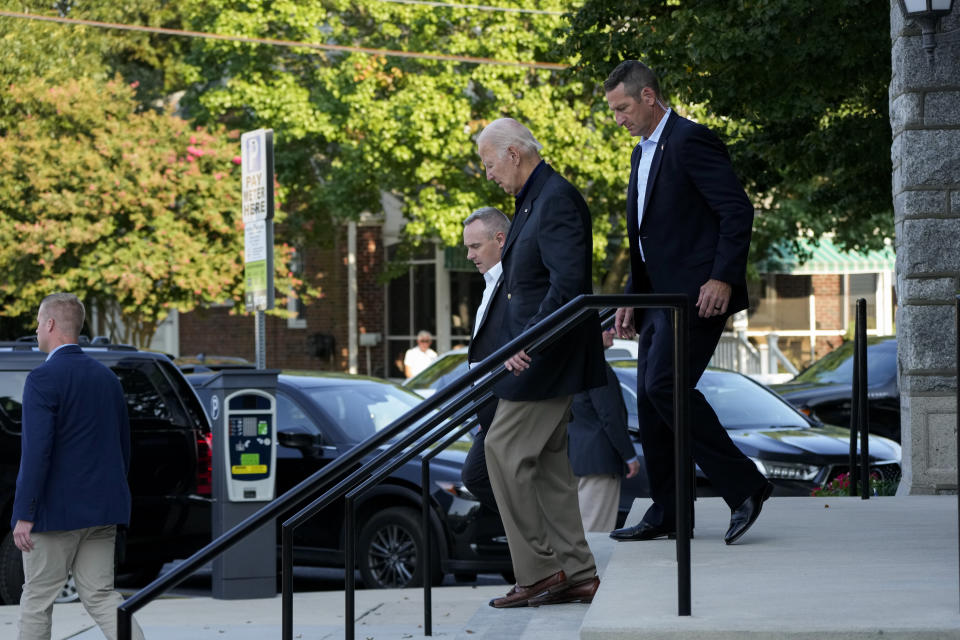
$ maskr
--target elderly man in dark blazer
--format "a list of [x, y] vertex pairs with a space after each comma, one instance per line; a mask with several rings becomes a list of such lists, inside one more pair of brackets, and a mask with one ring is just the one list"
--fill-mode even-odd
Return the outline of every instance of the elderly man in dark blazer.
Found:
[[[11, 522], [14, 542], [23, 553], [25, 581], [20, 604], [20, 640], [50, 639], [53, 603], [71, 571], [81, 602], [109, 640], [117, 638], [117, 608], [124, 600], [113, 588], [116, 526], [129, 524], [131, 501], [127, 480], [130, 458], [130, 438], [127, 406], [119, 380], [110, 369], [86, 355], [76, 343], [84, 321], [84, 306], [73, 294], [59, 293], [45, 297], [38, 310], [38, 348], [50, 356], [27, 376], [23, 392], [21, 455]], [[133, 623], [134, 638], [143, 638], [139, 626]]]
[[[773, 487], [733, 443], [710, 406], [695, 386], [717, 345], [729, 315], [747, 307], [745, 274], [754, 210], [735, 174], [725, 147], [708, 128], [681, 117], [664, 106], [656, 75], [639, 61], [627, 61], [619, 65], [603, 84], [617, 123], [642, 139], [633, 151], [627, 198], [627, 224], [631, 264], [626, 293], [678, 293], [688, 295], [690, 321], [687, 365], [693, 457], [731, 509], [731, 520], [724, 539], [728, 545], [739, 539], [756, 520]], [[614, 325], [622, 338], [639, 334], [638, 381], [638, 409], [642, 442], [653, 502], [639, 524], [610, 533], [617, 540], [647, 540], [676, 534], [672, 392], [674, 341], [667, 311], [647, 310], [635, 317], [633, 308], [618, 309]]]
[[[591, 602], [599, 585], [594, 558], [585, 540], [577, 499], [577, 486], [567, 455], [567, 424], [573, 394], [604, 383], [599, 321], [596, 314], [542, 351], [532, 355], [521, 350], [504, 363], [510, 373], [494, 386], [499, 403], [485, 442], [487, 468], [507, 535], [517, 583], [506, 596], [490, 601], [497, 608], [572, 602]], [[592, 225], [588, 208], [578, 191], [539, 157], [540, 145], [524, 125], [505, 117], [488, 125], [478, 137], [478, 152], [488, 177], [516, 199], [514, 218], [502, 252], [503, 281], [494, 305], [504, 305], [499, 347], [522, 333], [577, 296], [592, 292]]]

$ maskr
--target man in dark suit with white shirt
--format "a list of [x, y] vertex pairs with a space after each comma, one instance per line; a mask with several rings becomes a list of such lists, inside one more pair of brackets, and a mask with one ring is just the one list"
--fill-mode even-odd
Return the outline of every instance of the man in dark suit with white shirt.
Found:
[[[493, 207], [484, 207], [473, 212], [464, 221], [463, 239], [467, 252], [467, 259], [473, 262], [484, 279], [485, 286], [481, 302], [476, 313], [472, 338], [468, 350], [468, 365], [472, 366], [489, 356], [501, 345], [499, 328], [502, 323], [504, 304], [491, 305], [501, 282], [501, 254], [511, 222], [502, 211]], [[495, 512], [498, 510], [488, 474], [484, 452], [484, 442], [485, 434], [493, 420], [497, 404], [496, 397], [476, 408], [479, 426], [461, 472], [464, 485], [483, 505]]]
[[[626, 293], [677, 293], [688, 295], [689, 338], [687, 363], [693, 457], [731, 509], [731, 521], [723, 540], [731, 545], [753, 525], [773, 487], [731, 440], [713, 410], [695, 386], [713, 354], [729, 315], [747, 307], [745, 274], [754, 210], [737, 178], [723, 143], [708, 129], [676, 114], [664, 105], [657, 78], [649, 68], [637, 61], [624, 61], [609, 75], [603, 87], [617, 123], [642, 139], [633, 151], [627, 198], [627, 219], [631, 264]], [[621, 338], [639, 337], [638, 378], [638, 408], [642, 442], [653, 502], [639, 524], [611, 532], [611, 537], [618, 540], [647, 540], [676, 534], [673, 414], [673, 332], [667, 311], [621, 308], [616, 313], [615, 327]]]
[[[58, 292], [45, 297], [39, 308], [37, 333], [39, 350], [49, 354], [46, 361], [26, 376], [22, 404], [22, 450], [11, 523], [15, 545], [23, 552], [25, 582], [20, 604], [20, 640], [50, 639], [53, 603], [71, 571], [81, 602], [109, 640], [117, 638], [117, 608], [124, 600], [113, 588], [116, 527], [129, 524], [131, 501], [127, 480], [130, 458], [130, 438], [127, 406], [118, 377], [107, 367], [86, 355], [77, 344], [84, 319], [84, 307], [75, 295]], [[134, 620], [133, 637], [142, 639], [142, 632]]]
[[[487, 466], [508, 541], [517, 584], [504, 596], [489, 603], [496, 608], [591, 601], [599, 585], [594, 558], [586, 542], [577, 499], [577, 484], [567, 456], [567, 425], [573, 394], [605, 383], [599, 319], [595, 314], [547, 347], [532, 355], [520, 350], [504, 363], [510, 373], [496, 382], [497, 409], [485, 440]], [[577, 296], [592, 293], [592, 223], [589, 211], [579, 192], [540, 158], [540, 146], [528, 129], [515, 120], [504, 117], [489, 124], [478, 137], [478, 152], [488, 178], [515, 197], [515, 213], [502, 253], [503, 282], [493, 305], [503, 305], [498, 347], [506, 344]]]

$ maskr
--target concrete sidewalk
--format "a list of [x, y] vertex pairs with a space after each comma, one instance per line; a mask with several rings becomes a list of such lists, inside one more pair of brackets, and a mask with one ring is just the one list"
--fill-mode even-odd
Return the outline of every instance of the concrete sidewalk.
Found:
[[[726, 546], [721, 540], [729, 520], [729, 510], [719, 497], [697, 500], [695, 538], [691, 544], [692, 616], [678, 617], [677, 575], [675, 543], [667, 541], [617, 543], [598, 596], [584, 618], [580, 637], [586, 640], [616, 640], [636, 638], [691, 640], [863, 638], [960, 639], [960, 590], [959, 586], [957, 496], [912, 496], [899, 498], [784, 498], [768, 500], [757, 523], [736, 545]], [[646, 505], [638, 501], [631, 515], [640, 514]]]
[[[914, 496], [863, 500], [852, 498], [773, 498], [766, 503], [759, 521], [735, 546], [722, 543], [730, 511], [718, 497], [697, 500], [696, 537], [692, 542], [692, 616], [678, 617], [675, 542], [666, 541], [612, 543], [603, 533], [588, 535], [602, 574], [601, 588], [593, 605], [559, 605], [528, 609], [494, 610], [485, 603], [504, 592], [506, 586], [446, 587], [433, 589], [434, 636], [459, 640], [621, 640], [637, 638], [660, 640], [804, 639], [960, 639], [957, 496]], [[137, 616], [149, 640], [265, 639], [280, 638], [280, 597], [262, 600], [229, 601], [206, 598], [166, 598], [147, 605]], [[357, 590], [358, 639], [391, 640], [423, 637], [422, 590]], [[343, 639], [344, 595], [339, 591], [296, 594], [294, 608], [295, 638]], [[79, 604], [55, 606], [55, 639], [98, 640], [102, 637]], [[0, 607], [0, 640], [15, 639], [17, 607]], [[636, 502], [630, 524], [646, 509], [646, 501]]]
[[[135, 615], [148, 640], [210, 640], [214, 639], [263, 640], [280, 638], [281, 629], [281, 600], [279, 596], [271, 599], [243, 600], [216, 600], [208, 597], [164, 598], [151, 603]], [[397, 590], [357, 590], [356, 595], [356, 637], [360, 639], [395, 640], [423, 637], [423, 589]], [[344, 591], [330, 591], [294, 595], [294, 638], [331, 639], [344, 638]], [[433, 588], [433, 636], [440, 638], [455, 638], [480, 606], [504, 592], [505, 586]], [[54, 607], [54, 640], [103, 640], [103, 635], [79, 603], [59, 604]], [[0, 640], [14, 640], [17, 635], [17, 606], [0, 606]]]

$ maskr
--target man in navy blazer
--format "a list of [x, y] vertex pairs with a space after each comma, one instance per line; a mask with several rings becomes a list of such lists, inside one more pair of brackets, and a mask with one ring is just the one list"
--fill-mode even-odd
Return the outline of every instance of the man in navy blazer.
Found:
[[[729, 315], [748, 307], [745, 276], [754, 210], [737, 178], [724, 145], [708, 128], [681, 117], [664, 105], [655, 73], [638, 61], [623, 61], [603, 84], [617, 123], [642, 139], [633, 151], [627, 198], [627, 221], [631, 266], [625, 293], [686, 293], [689, 303], [688, 378], [693, 457], [731, 509], [731, 521], [723, 540], [729, 545], [739, 539], [755, 521], [773, 488], [753, 463], [734, 445], [709, 404], [695, 387], [715, 350]], [[669, 311], [618, 309], [614, 326], [621, 337], [639, 336], [638, 378], [638, 410], [643, 448], [653, 502], [639, 524], [611, 532], [611, 537], [620, 540], [647, 540], [675, 534], [676, 520], [673, 442], [673, 342]]]
[[[117, 638], [116, 608], [124, 601], [113, 585], [116, 526], [129, 524], [131, 497], [127, 482], [130, 456], [130, 438], [127, 408], [120, 382], [109, 368], [85, 355], [76, 343], [84, 321], [84, 307], [75, 295], [59, 292], [45, 297], [39, 308], [37, 333], [39, 350], [49, 353], [47, 360], [28, 375], [23, 391], [22, 412], [22, 450], [11, 523], [14, 542], [23, 553], [25, 581], [20, 604], [20, 640], [50, 639], [53, 602], [71, 571], [82, 603], [108, 639]], [[143, 638], [139, 627], [134, 623], [134, 637]]]
[[[506, 596], [490, 601], [497, 608], [572, 602], [590, 602], [599, 585], [594, 558], [586, 542], [577, 501], [577, 484], [567, 456], [567, 426], [572, 395], [605, 382], [598, 316], [594, 315], [548, 347], [531, 355], [522, 350], [504, 362], [511, 373], [496, 382], [497, 409], [485, 439], [486, 464], [508, 540], [517, 583]], [[587, 207], [578, 190], [539, 158], [540, 145], [525, 126], [505, 117], [489, 124], [478, 137], [478, 152], [488, 178], [515, 197], [515, 213], [502, 253], [502, 285], [492, 304], [503, 305], [498, 347], [521, 334], [574, 298], [592, 291], [592, 221]]]
[[[471, 339], [468, 350], [468, 366], [473, 366], [492, 354], [501, 344], [499, 332], [503, 317], [504, 304], [493, 305], [502, 281], [501, 253], [511, 222], [502, 211], [493, 207], [483, 207], [471, 213], [464, 221], [463, 238], [468, 260], [474, 263], [484, 280], [485, 286], [480, 305], [477, 310]], [[495, 513], [499, 512], [488, 474], [484, 448], [485, 435], [491, 424], [496, 410], [497, 402], [495, 397], [476, 408], [479, 426], [462, 468], [461, 475], [464, 485], [483, 505]]]

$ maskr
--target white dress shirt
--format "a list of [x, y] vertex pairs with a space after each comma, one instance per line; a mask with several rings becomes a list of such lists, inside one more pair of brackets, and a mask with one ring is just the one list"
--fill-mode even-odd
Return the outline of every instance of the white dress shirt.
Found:
[[[672, 108], [667, 108], [658, 125], [649, 138], [641, 138], [640, 144], [641, 150], [641, 156], [638, 163], [637, 178], [637, 193], [638, 230], [642, 222], [648, 178], [659, 139]], [[638, 244], [640, 251], [641, 259], [645, 260], [642, 244], [638, 238]]]
[[[473, 332], [473, 337], [475, 337], [484, 319], [494, 291], [502, 275], [502, 263], [498, 262], [484, 273], [483, 277], [485, 281], [485, 288], [483, 292], [481, 302], [477, 310], [475, 320]], [[468, 363], [468, 367], [473, 365]]]

